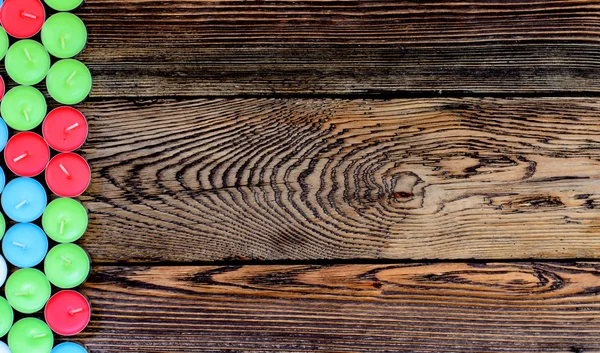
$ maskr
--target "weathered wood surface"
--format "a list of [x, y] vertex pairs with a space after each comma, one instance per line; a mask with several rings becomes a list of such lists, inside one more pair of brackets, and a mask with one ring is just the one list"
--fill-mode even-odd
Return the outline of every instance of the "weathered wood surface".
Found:
[[377, 94], [395, 92], [427, 93], [446, 91], [467, 93], [596, 92], [600, 91], [600, 9], [596, 0], [538, 0], [454, 2], [450, 1], [232, 1], [185, 0], [169, 1], [140, 0], [87, 0], [78, 12], [89, 28], [89, 45], [81, 59], [92, 68], [95, 80], [93, 97], [232, 96], [242, 94]]
[[91, 134], [84, 151], [93, 168], [93, 184], [83, 199], [91, 214], [91, 226], [82, 242], [97, 263], [130, 262], [183, 262], [220, 260], [232, 258], [274, 260], [347, 259], [364, 258], [421, 259], [596, 258], [600, 256], [600, 105], [597, 98], [449, 99], [451, 98], [399, 100], [249, 99], [125, 101], [119, 100], [88, 102], [82, 109], [91, 122]]
[[93, 319], [89, 328], [77, 339], [85, 343], [93, 353], [132, 352], [154, 353], [187, 352], [487, 352], [600, 352], [600, 303], [598, 296], [600, 285], [599, 263], [548, 263], [484, 264], [448, 263], [439, 264], [318, 266], [314, 265], [217, 267], [98, 267], [84, 289], [94, 305]]

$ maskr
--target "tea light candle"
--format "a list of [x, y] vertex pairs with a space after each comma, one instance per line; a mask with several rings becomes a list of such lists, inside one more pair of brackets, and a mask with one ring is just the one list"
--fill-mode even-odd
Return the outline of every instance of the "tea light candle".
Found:
[[[82, 346], [76, 343], [72, 342], [64, 342], [54, 347], [54, 349], [50, 352], [53, 353], [88, 353], [88, 351]], [[2, 353], [1, 350], [0, 353]]]
[[49, 300], [44, 311], [45, 319], [51, 330], [60, 335], [65, 336], [72, 336], [78, 334], [86, 328], [91, 318], [91, 310], [90, 305], [86, 298], [81, 294], [75, 291], [70, 290], [66, 290], [57, 293]]
[[17, 175], [27, 177], [32, 177], [40, 174], [45, 168], [48, 163], [50, 156], [50, 150], [45, 140], [40, 136], [32, 132], [20, 132], [13, 136], [8, 142], [4, 151], [5, 162], [10, 170]]
[[17, 83], [23, 85], [34, 85], [42, 81], [46, 76], [50, 67], [50, 57], [45, 47], [41, 44], [34, 40], [26, 39], [14, 43], [9, 49], [6, 55], [5, 62], [5, 67], [8, 75]]
[[84, 64], [77, 60], [73, 59], [65, 59], [57, 62], [51, 67], [46, 80], [46, 84], [48, 92], [57, 102], [67, 105], [73, 105], [81, 102], [89, 95], [92, 85], [92, 78], [89, 70]]
[[16, 222], [26, 223], [34, 221], [42, 215], [45, 209], [47, 202], [47, 196], [44, 187], [36, 180], [29, 178], [17, 178], [10, 181], [6, 186], [0, 198], [0, 202], [6, 215]]
[[10, 348], [9, 350], [8, 344], [7, 346], [4, 342], [0, 341], [0, 353], [11, 353]]
[[[0, 27], [0, 61], [6, 55], [9, 45], [9, 41], [8, 36], [4, 28]], [[0, 8], [2, 4], [0, 2]]]
[[[9, 134], [8, 127], [2, 118], [0, 118], [0, 151], [1, 151], [5, 148], [8, 138]], [[1, 77], [0, 76], [0, 81], [2, 81]]]
[[5, 260], [1, 254], [0, 256], [0, 288], [5, 282], [7, 277], [8, 271], [7, 265]]
[[28, 223], [17, 223], [8, 230], [2, 240], [2, 249], [7, 261], [18, 267], [27, 268], [36, 266], [43, 261], [48, 251], [48, 240], [41, 228], [34, 224]]
[[35, 88], [30, 86], [17, 86], [8, 91], [3, 98], [0, 104], [0, 112], [7, 125], [16, 130], [23, 131], [30, 130], [38, 126], [43, 120], [47, 111], [47, 106], [45, 98], [41, 92]]
[[8, 333], [13, 324], [14, 317], [14, 313], [12, 308], [6, 299], [0, 296], [0, 337], [2, 337]]
[[[0, 194], [4, 188], [6, 177], [5, 179], [5, 174], [2, 168], [0, 166]], [[5, 225], [3, 216], [0, 214], [2, 228]], [[4, 228], [1, 229], [2, 233], [0, 235], [0, 240], [1, 238], [1, 237], [4, 233]]]
[[58, 198], [49, 203], [42, 217], [42, 225], [47, 235], [53, 240], [59, 243], [69, 243], [78, 240], [84, 233], [88, 225], [88, 215], [86, 210], [80, 202], [70, 198]]
[[43, 25], [45, 18], [45, 10], [43, 4], [38, 0], [5, 0], [2, 6], [2, 11], [0, 11], [0, 18], [2, 25], [7, 33], [16, 38], [21, 39], [32, 37], [39, 32]]
[[49, 251], [44, 262], [44, 272], [51, 283], [57, 287], [63, 289], [69, 289], [74, 288], [82, 284], [87, 278], [90, 272], [90, 260], [85, 250], [74, 244], [68, 243], [57, 245]]
[[55, 10], [60, 11], [70, 11], [78, 7], [84, 1], [82, 0], [45, 0], [45, 3], [49, 6]]
[[82, 146], [86, 139], [88, 134], [88, 124], [83, 114], [74, 108], [63, 106], [55, 109], [50, 112], [45, 119], [42, 126], [43, 135], [47, 143], [55, 150], [61, 152], [70, 152], [77, 149]]
[[50, 297], [51, 291], [51, 287], [49, 282], [45, 275], [40, 270], [29, 268], [24, 268], [16, 271], [7, 279], [5, 291], [7, 300], [15, 310], [25, 314], [31, 314], [37, 312], [42, 309]]
[[15, 323], [8, 336], [8, 344], [12, 353], [50, 353], [54, 343], [54, 338], [52, 332], [46, 323], [36, 318], [24, 318]]
[[4, 97], [5, 89], [5, 84], [4, 80], [0, 75], [0, 100]]
[[76, 197], [82, 194], [89, 186], [91, 178], [91, 171], [89, 166], [83, 157], [73, 153], [61, 153], [51, 159], [47, 166], [45, 175], [47, 184], [50, 190], [55, 194], [61, 197]]
[[64, 59], [73, 57], [80, 53], [84, 48], [87, 40], [87, 30], [82, 20], [77, 16], [67, 12], [62, 12], [54, 15], [47, 19], [42, 29], [41, 36], [43, 44], [52, 55], [58, 58]]

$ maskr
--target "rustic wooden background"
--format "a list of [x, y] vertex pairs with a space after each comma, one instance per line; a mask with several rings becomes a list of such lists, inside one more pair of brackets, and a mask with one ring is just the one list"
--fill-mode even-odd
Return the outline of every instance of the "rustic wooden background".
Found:
[[93, 184], [82, 200], [90, 210], [91, 224], [83, 243], [97, 265], [83, 291], [93, 301], [93, 323], [79, 338], [93, 353], [132, 352], [600, 352], [600, 2], [580, 0], [438, 1], [136, 0], [89, 0], [77, 11], [89, 27], [89, 45], [81, 59], [92, 68], [95, 81], [92, 97], [80, 106], [91, 122], [91, 136], [83, 152], [93, 165]]

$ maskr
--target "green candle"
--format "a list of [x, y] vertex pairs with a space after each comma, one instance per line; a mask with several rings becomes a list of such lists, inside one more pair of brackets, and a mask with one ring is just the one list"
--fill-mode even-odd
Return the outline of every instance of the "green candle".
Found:
[[44, 270], [49, 281], [58, 288], [65, 289], [70, 289], [79, 286], [85, 281], [89, 274], [90, 270], [90, 260], [87, 254], [82, 248], [77, 245], [68, 243], [69, 244], [61, 244], [57, 245], [49, 251], [44, 262]]
[[9, 43], [8, 35], [7, 34], [5, 30], [1, 27], [0, 28], [0, 61], [6, 54], [8, 49]]
[[45, 3], [49, 6], [55, 10], [60, 11], [70, 11], [78, 7], [83, 1], [84, 0], [45, 0]]
[[8, 344], [12, 353], [50, 353], [54, 343], [54, 339], [51, 329], [42, 321], [35, 318], [25, 318], [16, 322], [10, 331], [8, 337]]
[[44, 212], [42, 219], [42, 224], [45, 232], [51, 239], [59, 243], [69, 243], [77, 240], [85, 233], [88, 223], [88, 218], [87, 211], [80, 202], [70, 198], [58, 198], [49, 203]]
[[42, 93], [34, 87], [26, 86], [17, 86], [7, 92], [0, 104], [0, 112], [7, 125], [16, 130], [23, 131], [30, 130], [36, 127], [43, 121], [47, 111], [47, 107], [45, 99]]
[[12, 308], [6, 299], [0, 296], [0, 337], [2, 337], [8, 333], [13, 324], [14, 317], [14, 313]]
[[18, 41], [11, 46], [6, 54], [5, 63], [7, 74], [17, 83], [23, 85], [34, 85], [42, 81], [46, 76], [50, 67], [50, 57], [45, 47], [34, 40], [27, 39]]
[[42, 42], [47, 49], [53, 56], [64, 59], [78, 55], [84, 48], [87, 40], [87, 30], [80, 18], [70, 13], [62, 12], [54, 15], [47, 19], [43, 26], [41, 33]]
[[8, 301], [14, 309], [22, 313], [29, 314], [37, 312], [43, 308], [50, 297], [51, 291], [50, 283], [44, 274], [40, 270], [29, 268], [24, 268], [18, 270], [11, 275], [8, 279], [5, 287], [6, 297]]
[[[4, 217], [2, 213], [0, 213], [0, 240], [2, 239], [5, 233], [6, 229], [6, 222]], [[1, 283], [0, 285], [1, 287]]]
[[70, 59], [65, 59], [57, 62], [51, 67], [47, 77], [46, 83], [49, 94], [57, 101], [62, 104], [71, 105], [76, 104], [84, 100], [90, 93], [92, 85], [92, 78], [90, 72], [86, 66], [78, 60]]

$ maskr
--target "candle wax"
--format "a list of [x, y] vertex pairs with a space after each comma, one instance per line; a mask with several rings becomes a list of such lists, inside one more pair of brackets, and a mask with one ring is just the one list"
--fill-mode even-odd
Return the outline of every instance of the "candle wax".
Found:
[[[5, 174], [2, 168], [0, 166], [0, 194], [4, 188], [6, 179]], [[2, 232], [0, 235], [0, 239], [1, 237], [1, 235], [5, 229], [3, 227], [2, 229], [1, 228]], [[3, 218], [2, 216], [2, 225], [4, 225]]]
[[76, 197], [80, 195], [86, 190], [90, 183], [91, 177], [91, 171], [89, 166], [83, 157], [73, 153], [61, 153], [51, 159], [46, 169], [46, 182], [50, 190], [55, 194], [62, 197]]
[[0, 100], [4, 97], [5, 89], [5, 84], [4, 80], [0, 75]]
[[9, 348], [4, 342], [0, 341], [0, 353], [12, 353]]
[[56, 293], [48, 302], [44, 312], [46, 321], [51, 329], [58, 334], [64, 336], [72, 336], [77, 334], [84, 330], [89, 323], [91, 316], [90, 304], [84, 296], [75, 291], [70, 290], [67, 290]]
[[44, 187], [34, 179], [21, 177], [11, 180], [5, 187], [0, 197], [0, 202], [5, 213], [8, 217], [16, 222], [26, 223], [34, 221], [42, 215], [45, 209], [47, 202], [47, 196]]
[[87, 40], [87, 30], [80, 18], [70, 13], [62, 12], [51, 16], [45, 23], [42, 29], [41, 36], [43, 44], [53, 56], [63, 59], [73, 57], [80, 53], [84, 48]]
[[57, 62], [51, 67], [46, 80], [46, 84], [48, 92], [57, 102], [67, 105], [72, 105], [82, 102], [89, 94], [92, 87], [92, 78], [89, 70], [82, 62], [72, 59], [65, 59]]
[[63, 289], [70, 289], [81, 285], [87, 278], [90, 272], [90, 259], [86, 252], [80, 246], [69, 243], [67, 244], [61, 244], [57, 245], [49, 251], [44, 262], [44, 272], [51, 283], [57, 287]]
[[5, 31], [10, 35], [16, 38], [21, 39], [32, 37], [40, 31], [43, 25], [45, 18], [45, 10], [43, 4], [38, 0], [5, 0], [0, 11], [0, 21]]
[[[0, 118], [0, 151], [2, 151], [5, 147], [8, 140], [9, 133], [8, 128], [8, 127], [2, 118]], [[1, 81], [1, 76], [0, 79]]]
[[78, 7], [83, 1], [84, 0], [45, 0], [46, 4], [55, 10], [60, 11], [70, 11]]
[[36, 266], [42, 262], [48, 250], [48, 240], [45, 233], [37, 225], [29, 223], [17, 223], [8, 230], [2, 240], [2, 249], [7, 261], [18, 267], [27, 268]]
[[1, 254], [0, 256], [0, 286], [1, 288], [4, 284], [6, 280], [8, 273], [8, 269], [7, 264], [3, 256]]
[[54, 347], [54, 348], [51, 353], [88, 353], [88, 351], [82, 346], [76, 343], [72, 342], [64, 342]]
[[12, 308], [6, 299], [0, 296], [0, 337], [2, 337], [8, 333], [13, 324], [14, 317], [14, 313]]
[[61, 152], [70, 152], [77, 149], [82, 146], [86, 139], [88, 134], [88, 124], [83, 114], [74, 108], [63, 106], [55, 109], [50, 112], [45, 119], [42, 126], [43, 135], [47, 143], [55, 150]]
[[15, 42], [9, 49], [6, 55], [5, 62], [5, 67], [8, 75], [17, 83], [23, 85], [34, 85], [42, 81], [46, 76], [50, 67], [50, 57], [45, 47], [36, 41], [28, 39]]
[[58, 198], [49, 203], [42, 217], [42, 221], [43, 227], [47, 235], [53, 240], [59, 243], [69, 243], [78, 240], [84, 233], [88, 225], [88, 215], [86, 210], [80, 202], [70, 198]]
[[54, 339], [51, 329], [42, 321], [35, 318], [24, 318], [15, 323], [8, 336], [8, 343], [12, 353], [50, 353], [54, 343]]
[[45, 275], [40, 270], [29, 268], [24, 268], [16, 271], [10, 275], [6, 283], [5, 292], [7, 300], [15, 310], [25, 314], [31, 314], [37, 312], [42, 309], [50, 297], [51, 291], [51, 286]]
[[0, 109], [1, 115], [7, 125], [16, 130], [23, 131], [30, 130], [38, 126], [43, 120], [46, 115], [47, 110], [47, 106], [45, 98], [41, 92], [35, 88], [30, 86], [17, 86], [7, 92], [0, 103]]
[[[5, 56], [9, 46], [9, 41], [8, 36], [4, 28], [0, 27], [0, 61]], [[0, 8], [2, 4], [0, 2]]]
[[13, 136], [7, 143], [4, 153], [5, 161], [9, 169], [14, 173], [20, 176], [31, 177], [38, 175], [43, 171], [48, 163], [50, 156], [50, 150], [45, 140], [40, 136], [32, 132], [20, 132]]

